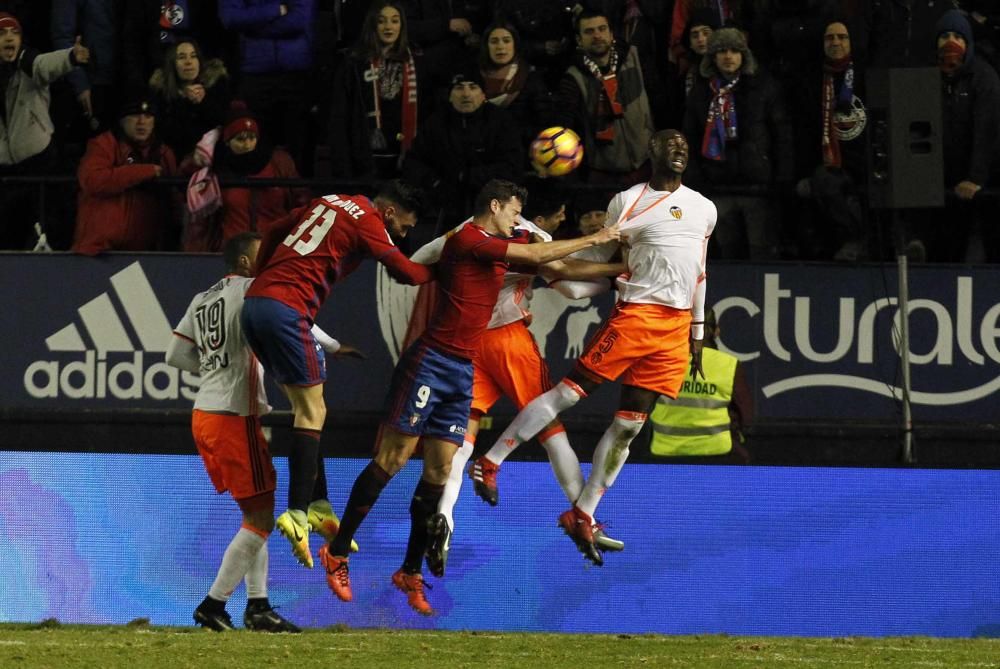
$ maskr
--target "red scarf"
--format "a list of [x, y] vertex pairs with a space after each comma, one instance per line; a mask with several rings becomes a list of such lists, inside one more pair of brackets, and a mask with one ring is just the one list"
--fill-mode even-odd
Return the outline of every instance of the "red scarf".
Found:
[[739, 77], [726, 83], [722, 77], [713, 77], [709, 83], [713, 96], [708, 109], [701, 151], [703, 157], [716, 161], [725, 161], [725, 142], [738, 139], [738, 124], [733, 89], [739, 81]]
[[826, 60], [824, 64], [824, 73], [822, 87], [822, 130], [821, 143], [823, 162], [826, 167], [841, 167], [841, 155], [838, 137], [835, 126], [835, 117], [834, 113], [837, 106], [837, 97], [835, 93], [835, 78], [837, 74], [845, 73], [843, 88], [847, 90], [847, 94], [853, 97], [853, 70], [851, 58], [848, 56], [838, 60]]
[[958, 42], [949, 41], [938, 48], [937, 60], [939, 69], [946, 75], [951, 75], [963, 64], [965, 57], [966, 47]]
[[507, 107], [516, 99], [526, 83], [530, 69], [528, 65], [515, 60], [507, 68], [506, 76], [498, 76], [499, 70], [483, 71], [484, 83], [484, 93], [488, 101], [496, 106]]
[[598, 141], [611, 142], [615, 139], [614, 119], [622, 117], [624, 113], [623, 108], [617, 98], [618, 84], [616, 76], [619, 59], [618, 51], [611, 45], [609, 65], [607, 74], [602, 73], [599, 65], [585, 54], [582, 58], [584, 64], [595, 78], [602, 84], [602, 94], [598, 100], [597, 111], [598, 120], [606, 120], [606, 125], [596, 131], [595, 135]]
[[[401, 145], [400, 161], [407, 151], [411, 148], [417, 132], [417, 81], [415, 64], [413, 58], [412, 53], [408, 53], [407, 61], [403, 63], [402, 89], [400, 99], [402, 107], [401, 132], [398, 139]], [[376, 127], [381, 131], [381, 106], [380, 93], [378, 85], [378, 75], [373, 77], [373, 88], [376, 123]], [[379, 59], [374, 59], [371, 63], [371, 68], [374, 73], [378, 71]]]

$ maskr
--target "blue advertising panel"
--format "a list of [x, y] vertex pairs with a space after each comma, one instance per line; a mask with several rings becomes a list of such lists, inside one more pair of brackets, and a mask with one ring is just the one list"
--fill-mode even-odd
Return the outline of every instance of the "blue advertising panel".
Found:
[[[192, 296], [215, 282], [222, 272], [218, 256], [116, 255], [94, 258], [67, 255], [0, 254], [0, 290], [5, 308], [0, 364], [11, 382], [0, 385], [0, 404], [14, 408], [188, 408], [198, 383], [197, 377], [170, 368], [162, 362], [172, 325], [179, 320]], [[894, 266], [740, 265], [719, 263], [710, 267], [707, 304], [716, 308], [722, 330], [720, 347], [739, 356], [752, 384], [759, 419], [848, 419], [893, 420], [898, 416], [901, 382], [896, 274]], [[924, 267], [912, 271], [909, 288], [913, 414], [916, 420], [985, 423], [1000, 419], [1000, 268]], [[337, 286], [319, 316], [319, 324], [339, 340], [359, 346], [369, 356], [366, 362], [331, 360], [327, 399], [332, 411], [378, 412], [404, 337], [416, 289], [395, 283], [374, 263], [369, 262]], [[545, 287], [534, 290], [532, 329], [556, 379], [566, 372], [612, 306], [612, 295], [573, 301]], [[570, 411], [580, 415], [607, 415], [616, 405], [617, 390], [609, 384]], [[279, 408], [285, 400], [274, 391], [271, 398]], [[508, 403], [497, 408], [499, 414], [513, 413]]]
[[[411, 611], [389, 580], [402, 561], [409, 524], [408, 506], [420, 469], [413, 462], [391, 482], [357, 536], [361, 551], [350, 558], [354, 602], [343, 604], [328, 591], [322, 569], [307, 570], [296, 564], [283, 537], [271, 535], [269, 596], [285, 616], [301, 625], [558, 632], [847, 636], [923, 635], [953, 637], [1000, 636], [1000, 587], [995, 568], [1000, 559], [1000, 471], [841, 469], [627, 465], [597, 513], [626, 544], [625, 552], [606, 555], [605, 567], [589, 567], [554, 521], [567, 504], [547, 464], [511, 462], [503, 466], [501, 507], [488, 507], [465, 485], [456, 508], [456, 529], [445, 579], [427, 578], [434, 588], [426, 594], [438, 614], [427, 619]], [[0, 621], [38, 621], [52, 616], [66, 623], [123, 623], [143, 617], [158, 625], [192, 625], [191, 613], [207, 592], [228, 542], [239, 528], [240, 513], [230, 498], [216, 495], [197, 457], [0, 452]], [[327, 460], [333, 505], [342, 511], [349, 483], [367, 463], [359, 459]], [[237, 621], [246, 603], [242, 585], [227, 608]], [[286, 485], [285, 459], [276, 460], [280, 490]]]

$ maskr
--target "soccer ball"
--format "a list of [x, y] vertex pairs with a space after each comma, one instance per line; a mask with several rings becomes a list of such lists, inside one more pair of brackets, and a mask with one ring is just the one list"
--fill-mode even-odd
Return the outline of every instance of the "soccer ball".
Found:
[[530, 149], [530, 157], [535, 167], [548, 176], [561, 176], [567, 174], [579, 166], [583, 158], [583, 146], [579, 136], [573, 130], [557, 126], [548, 128], [539, 133], [532, 143]]

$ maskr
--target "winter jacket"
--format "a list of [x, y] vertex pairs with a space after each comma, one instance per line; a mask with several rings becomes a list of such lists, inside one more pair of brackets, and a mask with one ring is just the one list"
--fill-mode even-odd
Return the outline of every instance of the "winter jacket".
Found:
[[474, 196], [491, 178], [517, 180], [523, 175], [524, 154], [520, 142], [520, 129], [506, 110], [485, 103], [472, 114], [461, 114], [449, 104], [431, 116], [421, 129], [404, 163], [404, 177], [432, 192], [439, 203], [446, 203], [449, 199]]
[[86, 152], [79, 165], [78, 174], [80, 189], [76, 233], [72, 251], [88, 255], [113, 250], [136, 251], [170, 250], [168, 242], [172, 220], [167, 191], [148, 182], [155, 178], [157, 164], [166, 176], [176, 173], [176, 164], [173, 152], [165, 145], [154, 143], [143, 149], [135, 147], [111, 130], [89, 140]]
[[691, 147], [692, 182], [698, 185], [741, 185], [745, 184], [768, 185], [778, 182], [790, 184], [794, 177], [794, 158], [791, 122], [778, 83], [765, 72], [754, 69], [754, 73], [743, 72], [733, 91], [737, 118], [737, 139], [725, 143], [725, 159], [718, 161], [702, 157], [701, 150], [709, 106], [713, 96], [709, 79], [698, 81], [689, 96], [682, 129]]
[[164, 86], [164, 74], [162, 68], [156, 70], [150, 79], [149, 86], [158, 99], [157, 133], [181, 160], [192, 152], [195, 145], [207, 131], [224, 123], [231, 97], [228, 74], [222, 61], [218, 59], [202, 60], [202, 70], [198, 81], [206, 88], [205, 96], [200, 104], [195, 104], [183, 97], [168, 99]]
[[599, 100], [603, 93], [603, 86], [589, 71], [579, 53], [577, 63], [569, 68], [561, 81], [555, 100], [555, 124], [569, 127], [575, 130], [584, 142], [584, 160], [587, 167], [605, 172], [628, 173], [642, 166], [648, 160], [648, 145], [655, 128], [645, 88], [643, 73], [635, 47], [629, 47], [627, 51], [619, 53], [619, 62], [616, 77], [618, 86], [617, 97], [624, 113], [610, 122], [614, 130], [614, 140], [598, 142], [597, 133], [607, 121], [598, 118]]
[[944, 152], [944, 182], [947, 189], [964, 180], [986, 187], [1000, 145], [1000, 78], [992, 67], [981, 58], [973, 55], [951, 76], [942, 75], [943, 134], [942, 141]]
[[[373, 84], [365, 78], [370, 69], [370, 62], [350, 54], [341, 64], [336, 73], [333, 88], [337, 93], [331, 101], [331, 113], [328, 139], [330, 147], [331, 172], [333, 176], [363, 179], [375, 177], [375, 166], [370, 140], [372, 132], [376, 128]], [[387, 130], [384, 134], [392, 150], [399, 150], [399, 144], [395, 139], [395, 135], [402, 127], [402, 91], [399, 97], [390, 103], [382, 101], [383, 128]], [[414, 53], [414, 62], [417, 75], [417, 113], [418, 129], [422, 124], [430, 107], [423, 77], [424, 69], [422, 59]]]
[[[245, 74], [262, 74], [310, 70], [313, 63], [313, 34], [317, 11], [317, 0], [286, 0], [280, 3], [276, 0], [219, 0], [219, 14], [223, 24], [227, 30], [239, 33], [241, 72]], [[289, 13], [281, 17], [279, 4], [286, 4]]]
[[119, 45], [118, 31], [120, 27], [119, 12], [120, 0], [53, 0], [51, 22], [53, 46], [58, 49], [72, 47], [78, 34], [82, 37], [83, 43], [90, 50], [90, 60], [85, 71], [81, 68], [75, 69], [67, 76], [76, 94], [89, 90], [92, 84], [107, 86], [117, 82], [119, 67]]
[[40, 153], [50, 144], [54, 128], [49, 112], [50, 96], [49, 84], [72, 70], [71, 48], [39, 55], [35, 50], [22, 48], [16, 60], [4, 94], [5, 117], [0, 119], [0, 165], [14, 165]]

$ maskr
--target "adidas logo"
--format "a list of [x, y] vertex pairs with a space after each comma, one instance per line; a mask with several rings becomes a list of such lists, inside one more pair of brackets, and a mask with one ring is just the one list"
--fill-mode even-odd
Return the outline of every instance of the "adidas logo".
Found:
[[[32, 398], [100, 399], [110, 397], [125, 400], [147, 398], [158, 400], [194, 399], [200, 380], [197, 376], [169, 366], [162, 360], [172, 335], [172, 327], [138, 261], [111, 276], [112, 291], [108, 290], [76, 309], [89, 345], [74, 321], [44, 339], [49, 351], [60, 353], [83, 353], [83, 358], [64, 364], [59, 360], [35, 360], [26, 368], [23, 378], [24, 388]], [[119, 309], [125, 313], [130, 330], [119, 316]], [[146, 365], [147, 356], [156, 360]], [[112, 300], [112, 292], [120, 307]], [[138, 349], [133, 342], [133, 336], [138, 343]]]

